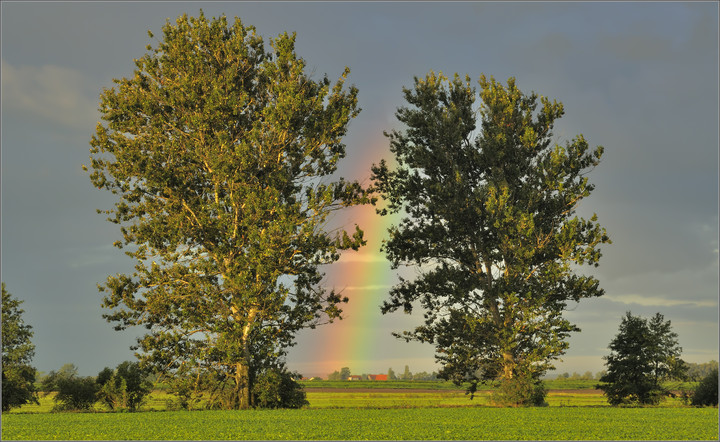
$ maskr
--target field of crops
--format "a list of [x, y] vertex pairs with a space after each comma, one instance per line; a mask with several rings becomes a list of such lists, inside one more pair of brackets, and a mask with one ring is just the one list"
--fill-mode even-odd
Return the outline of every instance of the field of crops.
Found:
[[172, 397], [163, 391], [154, 391], [141, 413], [49, 413], [53, 403], [50, 396], [41, 397], [41, 405], [25, 406], [2, 415], [2, 440], [331, 440], [589, 440], [718, 440], [718, 408], [688, 408], [678, 399], [669, 399], [661, 407], [638, 408], [610, 408], [602, 394], [590, 389], [552, 389], [547, 398], [549, 407], [516, 409], [496, 408], [489, 405], [489, 391], [481, 391], [471, 402], [461, 389], [417, 384], [412, 388], [392, 389], [358, 383], [340, 388], [318, 383], [305, 386], [310, 406], [300, 410], [190, 411], [166, 411], [167, 400]]
[[662, 440], [718, 440], [717, 409], [679, 408], [631, 408], [555, 407], [519, 409], [474, 407], [470, 408], [340, 409], [266, 410], [121, 413], [10, 414], [2, 416], [3, 440], [116, 440], [120, 439], [151, 440], [356, 440], [362, 439], [381, 440]]

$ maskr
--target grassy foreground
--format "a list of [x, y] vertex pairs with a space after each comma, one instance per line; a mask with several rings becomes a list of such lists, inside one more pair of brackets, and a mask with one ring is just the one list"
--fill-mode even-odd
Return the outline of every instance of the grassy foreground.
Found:
[[352, 409], [323, 409], [275, 410], [115, 413], [9, 414], [2, 415], [3, 440], [268, 440], [542, 440], [718, 440], [718, 411], [714, 408], [631, 408], [557, 407], [517, 409], [482, 407], [468, 408]]
[[679, 398], [666, 400], [660, 407], [636, 408], [611, 408], [601, 393], [579, 384], [572, 385], [577, 389], [553, 389], [547, 397], [548, 408], [503, 409], [490, 406], [490, 391], [480, 391], [472, 402], [461, 389], [436, 383], [434, 389], [430, 383], [398, 386], [384, 385], [395, 390], [368, 390], [383, 387], [358, 383], [346, 387], [314, 382], [306, 387], [309, 406], [300, 410], [190, 411], [167, 411], [168, 393], [161, 390], [154, 391], [140, 413], [108, 413], [98, 404], [93, 413], [51, 413], [53, 394], [40, 397], [40, 405], [27, 405], [2, 414], [2, 440], [371, 440], [718, 440], [718, 408], [687, 408]]

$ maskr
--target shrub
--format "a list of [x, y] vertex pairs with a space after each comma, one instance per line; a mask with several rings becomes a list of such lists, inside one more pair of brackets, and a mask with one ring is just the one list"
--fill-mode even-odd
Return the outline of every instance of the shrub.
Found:
[[256, 378], [253, 390], [256, 408], [299, 408], [310, 403], [306, 399], [306, 395], [302, 387], [294, 378], [298, 374], [293, 374], [284, 369], [270, 369], [261, 374]]
[[494, 404], [501, 406], [519, 407], [532, 406], [547, 406], [545, 399], [547, 391], [542, 382], [530, 376], [526, 376], [521, 375], [509, 380], [501, 380], [497, 389], [493, 393], [491, 399]]
[[718, 406], [718, 377], [719, 375], [717, 367], [710, 372], [710, 373], [705, 376], [692, 394], [691, 404], [698, 406]]
[[58, 392], [54, 399], [57, 404], [53, 407], [53, 411], [70, 411], [89, 410], [96, 401], [96, 395], [98, 387], [93, 377], [78, 377], [74, 376], [72, 377], [58, 380]]

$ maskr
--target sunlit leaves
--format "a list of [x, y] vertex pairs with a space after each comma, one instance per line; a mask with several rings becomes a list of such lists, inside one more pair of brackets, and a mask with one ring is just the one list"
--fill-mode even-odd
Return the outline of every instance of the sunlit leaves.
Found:
[[137, 261], [134, 274], [111, 276], [101, 289], [106, 293], [104, 305], [112, 310], [105, 316], [119, 328], [142, 324], [151, 332], [139, 341], [141, 360], [162, 372], [193, 371], [187, 368], [203, 360], [206, 368], [234, 379], [237, 388], [250, 382], [254, 374], [238, 375], [245, 368], [260, 370], [280, 363], [297, 330], [339, 318], [343, 299], [321, 287], [321, 266], [338, 260], [340, 251], [364, 245], [362, 230], [330, 232], [324, 231], [330, 212], [369, 201], [366, 191], [357, 182], [328, 181], [346, 152], [342, 140], [350, 120], [358, 114], [356, 87], [346, 87], [348, 68], [334, 84], [326, 77], [315, 81], [306, 71], [306, 62], [295, 53], [295, 35], [283, 33], [266, 45], [253, 27], [236, 20], [230, 25], [225, 17], [209, 20], [201, 13], [199, 17], [182, 16], [164, 26], [162, 38], [135, 62], [136, 70], [132, 76], [115, 80], [116, 87], [102, 91], [100, 109], [103, 119], [91, 141], [91, 180], [96, 187], [114, 192], [119, 198], [113, 209], [106, 211], [110, 221], [120, 224], [126, 253]]

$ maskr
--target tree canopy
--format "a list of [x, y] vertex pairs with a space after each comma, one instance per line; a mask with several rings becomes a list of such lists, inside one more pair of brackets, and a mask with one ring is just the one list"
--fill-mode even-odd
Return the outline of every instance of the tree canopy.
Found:
[[393, 267], [413, 266], [419, 275], [413, 280], [401, 277], [382, 307], [383, 314], [401, 309], [410, 313], [419, 305], [424, 312], [424, 324], [396, 336], [435, 344], [442, 377], [459, 382], [469, 381], [473, 390], [479, 381], [504, 380], [503, 384], [522, 378], [529, 389], [520, 396], [530, 398], [537, 380], [567, 348], [568, 333], [580, 330], [561, 316], [568, 303], [604, 294], [596, 278], [575, 273], [574, 265], [597, 265], [601, 256], [600, 244], [611, 242], [594, 215], [588, 221], [575, 215], [578, 205], [595, 189], [586, 176], [600, 161], [604, 148], [591, 148], [581, 134], [562, 145], [553, 142], [553, 123], [564, 114], [563, 104], [520, 91], [511, 77], [505, 85], [481, 75], [479, 92], [471, 85], [469, 77], [451, 79], [431, 72], [424, 78], [415, 78], [413, 89], [403, 89], [407, 107], [400, 107], [395, 115], [404, 128], [386, 133], [393, 156], [391, 164], [383, 160], [372, 168], [374, 188], [387, 203], [377, 211], [382, 215], [399, 212], [405, 217], [391, 228], [383, 248]]
[[116, 195], [119, 201], [107, 213], [110, 221], [120, 225], [123, 240], [114, 244], [136, 261], [135, 273], [110, 276], [100, 288], [106, 294], [103, 305], [112, 311], [104, 316], [119, 329], [142, 324], [150, 331], [138, 341], [140, 362], [162, 373], [194, 375], [199, 371], [209, 371], [232, 386], [232, 408], [253, 406], [252, 382], [263, 370], [283, 366], [283, 357], [298, 330], [339, 319], [346, 299], [322, 286], [322, 267], [339, 259], [340, 251], [364, 245], [363, 233], [357, 225], [354, 232], [325, 230], [332, 211], [369, 201], [366, 192], [357, 182], [329, 181], [346, 152], [342, 140], [350, 120], [358, 114], [356, 87], [345, 87], [348, 67], [334, 84], [326, 77], [314, 81], [306, 71], [306, 62], [295, 53], [295, 35], [281, 34], [266, 47], [254, 28], [237, 19], [229, 26], [225, 17], [209, 20], [201, 13], [197, 19], [184, 15], [164, 26], [162, 39], [135, 63], [134, 75], [114, 81], [117, 86], [103, 91], [100, 103], [101, 120], [91, 141], [91, 183]]
[[16, 299], [6, 290], [4, 281], [1, 285], [2, 293], [2, 412], [29, 403], [38, 403], [36, 390], [34, 385], [36, 374], [36, 369], [30, 365], [34, 355], [35, 347], [31, 340], [33, 334], [31, 326], [25, 323], [22, 317], [24, 310], [19, 307], [24, 302]]
[[605, 356], [607, 371], [601, 378], [598, 387], [604, 391], [609, 403], [613, 405], [626, 404], [657, 404], [666, 396], [672, 394], [663, 386], [662, 381], [683, 378], [687, 368], [684, 362], [680, 357], [682, 350], [677, 341], [678, 335], [671, 329], [671, 321], [664, 321], [664, 316], [658, 313], [649, 320], [627, 313], [622, 319], [618, 333], [609, 345], [610, 354]]

